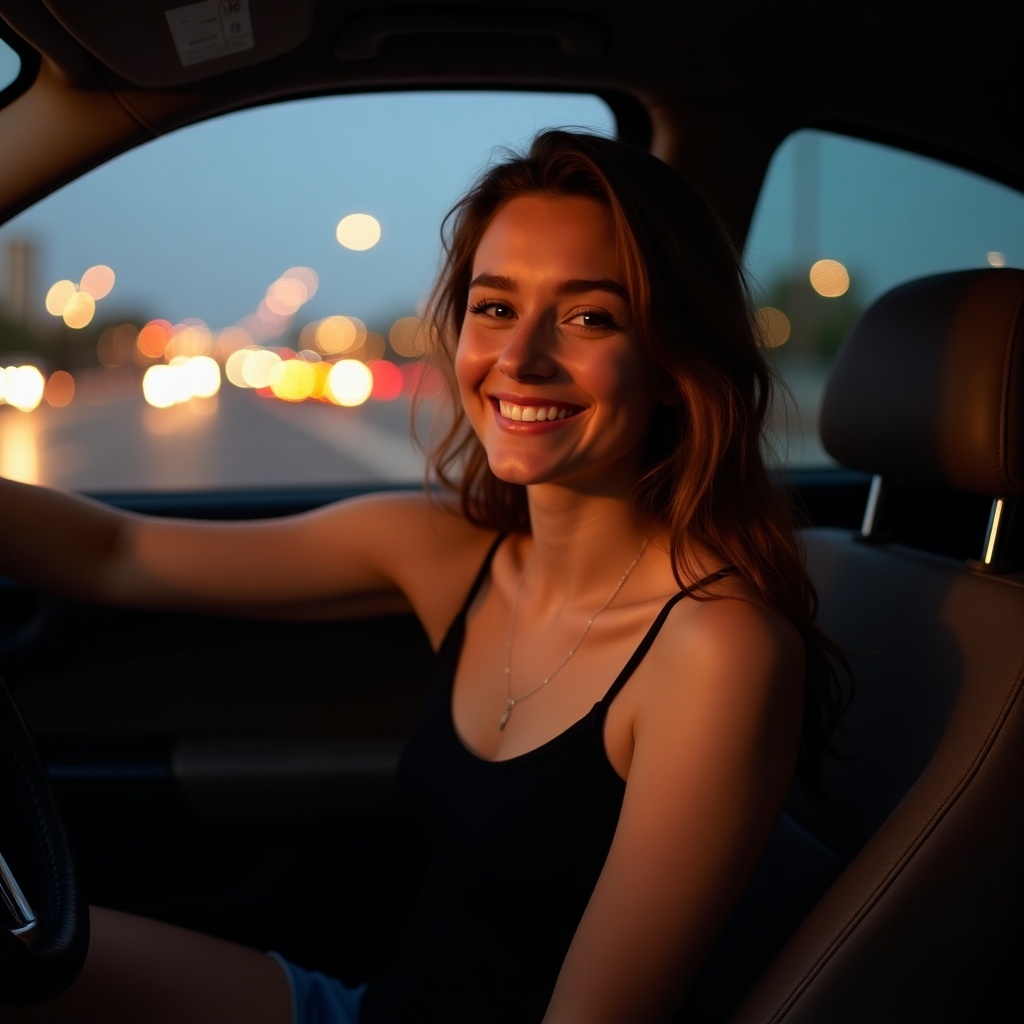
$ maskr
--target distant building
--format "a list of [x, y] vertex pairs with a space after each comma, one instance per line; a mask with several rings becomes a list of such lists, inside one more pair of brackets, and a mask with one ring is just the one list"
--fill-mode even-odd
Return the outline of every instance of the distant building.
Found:
[[40, 321], [40, 310], [36, 307], [37, 253], [35, 244], [26, 238], [12, 238], [4, 241], [0, 266], [0, 308], [8, 319], [27, 324]]

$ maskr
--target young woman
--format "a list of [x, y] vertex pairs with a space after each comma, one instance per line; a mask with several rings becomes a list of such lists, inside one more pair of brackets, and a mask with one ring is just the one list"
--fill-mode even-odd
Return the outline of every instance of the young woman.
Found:
[[6, 574], [90, 601], [230, 614], [344, 615], [370, 601], [398, 598], [416, 613], [438, 652], [436, 677], [424, 717], [403, 754], [399, 781], [434, 850], [405, 939], [389, 969], [357, 991], [262, 953], [95, 907], [87, 966], [69, 993], [10, 1020], [325, 1022], [532, 1021], [556, 1024], [663, 1021], [672, 1016], [747, 882], [797, 771], [811, 781], [835, 708], [832, 644], [814, 626], [815, 596], [798, 554], [789, 508], [766, 470], [762, 433], [774, 382], [762, 355], [737, 254], [706, 205], [672, 170], [644, 152], [585, 132], [546, 131], [528, 149], [489, 169], [449, 216], [444, 267], [428, 308], [433, 358], [450, 384], [453, 420], [429, 462], [442, 493], [370, 495], [290, 518], [230, 524], [169, 520], [125, 514], [66, 493], [8, 483], [0, 496]]

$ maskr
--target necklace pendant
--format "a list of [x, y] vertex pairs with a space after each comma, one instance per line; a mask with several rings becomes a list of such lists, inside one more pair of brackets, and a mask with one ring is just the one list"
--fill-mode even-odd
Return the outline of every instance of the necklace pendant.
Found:
[[509, 698], [506, 702], [506, 707], [498, 725], [499, 731], [503, 731], [509, 720], [513, 706], [516, 702], [514, 698]]

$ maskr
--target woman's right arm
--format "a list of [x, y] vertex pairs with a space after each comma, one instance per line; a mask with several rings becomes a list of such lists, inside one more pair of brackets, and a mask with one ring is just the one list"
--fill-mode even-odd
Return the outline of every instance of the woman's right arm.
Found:
[[[298, 618], [341, 617], [409, 607], [430, 579], [443, 616], [450, 602], [437, 592], [438, 581], [452, 578], [448, 570], [462, 559], [470, 572], [487, 537], [421, 494], [402, 492], [353, 498], [297, 515], [247, 521], [223, 522], [158, 517], [127, 512], [68, 491], [0, 479], [0, 573], [37, 588], [90, 602], [222, 614]], [[457, 581], [451, 600], [468, 581]]]

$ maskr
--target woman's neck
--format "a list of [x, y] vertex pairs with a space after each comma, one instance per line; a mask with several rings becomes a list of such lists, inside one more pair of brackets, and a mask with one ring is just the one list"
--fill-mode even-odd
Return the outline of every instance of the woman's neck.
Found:
[[547, 595], [547, 600], [554, 606], [593, 602], [595, 596], [607, 590], [638, 554], [644, 542], [649, 542], [652, 556], [647, 562], [655, 562], [654, 548], [664, 557], [664, 546], [638, 520], [629, 502], [618, 499], [579, 497], [557, 501], [547, 494], [537, 497], [530, 494], [531, 541], [521, 549], [520, 565], [523, 570], [529, 562], [529, 586], [536, 596]]

